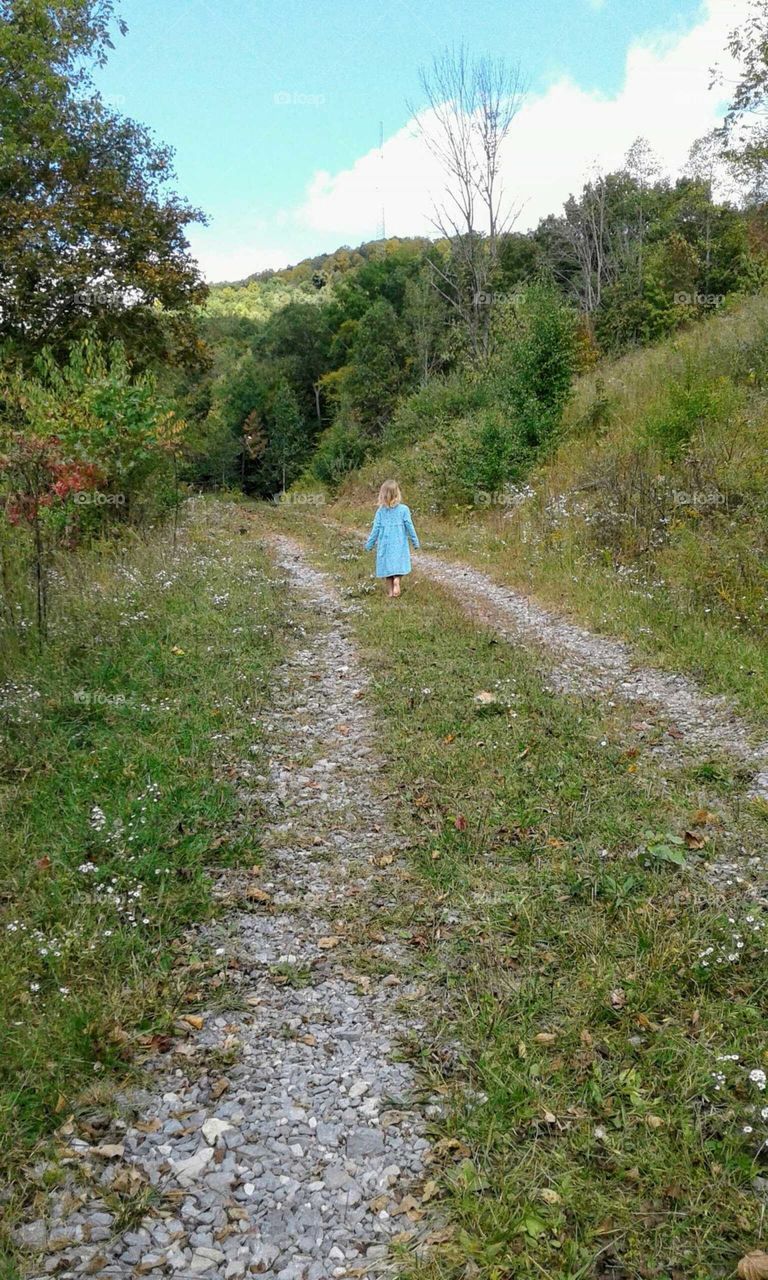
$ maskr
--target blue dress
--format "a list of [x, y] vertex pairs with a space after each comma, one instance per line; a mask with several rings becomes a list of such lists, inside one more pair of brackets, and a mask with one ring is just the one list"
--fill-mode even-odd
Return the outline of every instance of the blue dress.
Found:
[[419, 548], [419, 543], [408, 506], [402, 503], [390, 508], [380, 506], [376, 513], [370, 534], [365, 545], [366, 550], [377, 547], [376, 566], [376, 576], [380, 578], [394, 576], [403, 576], [411, 571], [410, 541], [415, 549]]

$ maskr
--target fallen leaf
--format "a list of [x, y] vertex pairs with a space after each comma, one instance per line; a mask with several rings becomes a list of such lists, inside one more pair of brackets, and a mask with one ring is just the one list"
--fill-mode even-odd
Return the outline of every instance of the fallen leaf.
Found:
[[690, 830], [684, 830], [684, 839], [687, 848], [697, 850], [704, 848], [707, 843], [706, 837]]
[[626, 994], [623, 989], [619, 988], [611, 990], [609, 997], [610, 1004], [614, 1009], [619, 1010], [623, 1008], [626, 1004]]
[[534, 1037], [534, 1042], [545, 1045], [551, 1045], [555, 1043], [557, 1039], [557, 1035], [554, 1033], [541, 1032], [536, 1034]]
[[335, 948], [341, 941], [341, 937], [334, 935], [328, 935], [318, 939], [318, 947], [322, 950], [329, 950]]
[[748, 1253], [741, 1258], [737, 1266], [737, 1274], [740, 1280], [766, 1280], [768, 1276], [768, 1253], [762, 1250], [755, 1250]]
[[50, 869], [52, 865], [51, 859], [46, 855], [36, 860], [35, 865], [38, 870], [45, 871]]
[[460, 814], [455, 817], [454, 822], [455, 829], [460, 832], [466, 831], [468, 825], [465, 817]]
[[691, 819], [692, 826], [720, 825], [720, 818], [712, 812], [705, 809], [699, 809], [692, 814]]
[[136, 1121], [134, 1127], [138, 1132], [149, 1134], [158, 1132], [161, 1127], [161, 1121], [156, 1117], [148, 1121]]
[[440, 858], [441, 854], [439, 849], [433, 849], [431, 852], [431, 860], [434, 861], [438, 860]]
[[90, 1154], [107, 1159], [115, 1159], [122, 1158], [124, 1154], [124, 1143], [118, 1143], [114, 1144], [105, 1144], [90, 1148]]
[[488, 705], [497, 701], [496, 695], [487, 690], [481, 690], [474, 695], [474, 701], [481, 705]]
[[455, 739], [455, 734], [448, 734], [444, 736], [443, 741], [444, 743], [448, 744], [452, 743]]
[[540, 1198], [546, 1203], [550, 1205], [556, 1205], [562, 1203], [561, 1197], [554, 1189], [548, 1188], [543, 1188], [540, 1192]]
[[214, 1099], [218, 1099], [230, 1088], [230, 1082], [227, 1078], [223, 1077], [213, 1082], [211, 1089], [211, 1095]]
[[177, 646], [173, 646], [170, 652], [177, 656], [183, 656], [185, 652], [181, 647]]
[[433, 1180], [429, 1180], [424, 1185], [421, 1192], [421, 1198], [423, 1204], [433, 1199], [438, 1194], [439, 1190], [437, 1182]]
[[394, 853], [386, 852], [381, 854], [373, 856], [369, 859], [373, 866], [384, 867], [392, 864], [395, 858]]
[[336, 731], [345, 736], [349, 734], [349, 726], [346, 724], [340, 724], [336, 726]]
[[54, 1109], [55, 1114], [59, 1114], [67, 1107], [67, 1100], [63, 1094], [59, 1093]]
[[201, 1015], [193, 1014], [189, 1014], [180, 1016], [180, 1021], [195, 1030], [201, 1030], [204, 1024], [204, 1019]]
[[646, 1115], [646, 1123], [650, 1129], [656, 1130], [663, 1127], [664, 1122], [661, 1117], [653, 1114]]
[[310, 1047], [314, 1047], [317, 1043], [316, 1037], [311, 1034], [306, 1034], [298, 1038], [300, 1042]]
[[264, 903], [268, 903], [272, 901], [272, 895], [266, 891], [256, 886], [249, 886], [246, 892], [246, 897], [252, 901]]

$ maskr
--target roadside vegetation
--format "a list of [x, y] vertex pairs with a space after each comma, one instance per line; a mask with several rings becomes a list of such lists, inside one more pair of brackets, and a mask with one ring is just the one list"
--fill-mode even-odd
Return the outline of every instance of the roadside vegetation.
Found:
[[[530, 651], [503, 643], [468, 620], [453, 599], [416, 577], [397, 608], [370, 589], [369, 568], [356, 539], [339, 544], [337, 531], [323, 533], [281, 511], [344, 585], [369, 671], [387, 762], [385, 787], [401, 797], [401, 824], [414, 843], [400, 908], [376, 923], [411, 943], [414, 968], [429, 995], [430, 1034], [410, 1047], [447, 1106], [436, 1126], [435, 1183], [426, 1194], [451, 1225], [431, 1265], [405, 1267], [414, 1278], [537, 1276], [707, 1280], [732, 1274], [737, 1260], [761, 1240], [768, 1131], [767, 1062], [761, 1007], [767, 972], [765, 916], [746, 890], [750, 874], [765, 875], [766, 810], [740, 801], [740, 771], [724, 758], [688, 763], [661, 775], [627, 708], [554, 693]], [[717, 866], [732, 859], [739, 870], [718, 875]]]

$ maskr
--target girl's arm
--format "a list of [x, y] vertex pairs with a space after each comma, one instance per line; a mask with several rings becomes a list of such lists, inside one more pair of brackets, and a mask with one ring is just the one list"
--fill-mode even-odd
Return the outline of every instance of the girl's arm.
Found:
[[403, 517], [406, 533], [412, 544], [414, 549], [418, 549], [420, 545], [419, 540], [414, 527], [409, 508], [406, 505]]
[[365, 545], [365, 550], [368, 551], [372, 550], [375, 545], [378, 538], [380, 521], [379, 516], [379, 510], [377, 509], [373, 522], [372, 528]]

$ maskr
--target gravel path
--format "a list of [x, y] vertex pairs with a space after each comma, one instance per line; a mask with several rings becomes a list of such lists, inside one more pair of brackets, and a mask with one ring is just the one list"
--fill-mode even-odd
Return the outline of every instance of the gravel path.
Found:
[[[748, 795], [768, 800], [768, 747], [723, 696], [706, 694], [687, 676], [642, 665], [626, 642], [597, 634], [551, 612], [515, 589], [498, 583], [478, 569], [420, 550], [414, 558], [414, 569], [452, 591], [469, 615], [510, 640], [522, 640], [539, 648], [548, 663], [552, 687], [564, 692], [603, 696], [636, 703], [661, 716], [670, 732], [670, 741], [655, 748], [656, 754], [673, 761], [683, 753], [727, 753], [755, 771]], [[328, 518], [323, 523], [346, 535], [357, 548], [368, 532]]]
[[599, 635], [553, 614], [512, 588], [496, 583], [486, 574], [460, 563], [451, 563], [433, 554], [419, 552], [415, 568], [455, 593], [469, 614], [509, 638], [531, 642], [542, 650], [551, 666], [551, 683], [561, 691], [600, 695], [641, 704], [661, 714], [672, 734], [665, 751], [671, 757], [684, 751], [728, 753], [755, 770], [750, 794], [768, 799], [768, 742], [756, 743], [754, 733], [724, 697], [704, 694], [689, 677], [640, 665], [627, 643]]
[[[46, 1212], [22, 1226], [19, 1237], [33, 1255], [28, 1274], [43, 1277], [239, 1277], [256, 1274], [287, 1280], [369, 1277], [391, 1272], [393, 1240], [406, 1251], [428, 1239], [418, 1196], [429, 1149], [412, 1069], [395, 1058], [398, 1035], [415, 1029], [401, 1002], [419, 995], [400, 968], [398, 948], [386, 939], [370, 941], [370, 925], [388, 898], [378, 864], [396, 863], [398, 848], [373, 786], [377, 764], [368, 712], [361, 697], [365, 682], [349, 640], [345, 610], [326, 576], [307, 565], [296, 543], [276, 536], [272, 541], [278, 563], [309, 609], [311, 620], [298, 649], [282, 669], [267, 730], [271, 750], [265, 868], [257, 879], [252, 912], [232, 907], [197, 936], [197, 946], [223, 952], [240, 977], [238, 1012], [207, 1013], [186, 1042], [146, 1064], [154, 1086], [123, 1097], [120, 1116], [93, 1113], [65, 1126], [57, 1169], [65, 1176], [53, 1191], [37, 1195]], [[368, 931], [369, 977], [356, 968], [354, 929]], [[127, 1229], [117, 1216], [118, 1197], [140, 1207]], [[37, 1167], [38, 1186], [50, 1185], [51, 1166]], [[244, 762], [242, 786], [253, 785], [252, 769]]]

